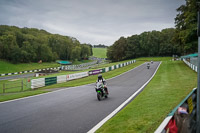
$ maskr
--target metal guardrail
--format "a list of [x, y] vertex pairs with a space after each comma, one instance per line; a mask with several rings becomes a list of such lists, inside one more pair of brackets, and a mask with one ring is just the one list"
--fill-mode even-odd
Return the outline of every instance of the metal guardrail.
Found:
[[72, 70], [81, 68], [93, 65], [101, 62], [96, 61], [92, 61], [94, 62], [85, 63], [78, 65], [73, 65], [61, 66], [61, 69], [64, 70]]
[[196, 103], [197, 93], [197, 89], [195, 88], [184, 98], [185, 99], [181, 101], [168, 115], [157, 129], [155, 132], [156, 133], [164, 133], [166, 132], [165, 129], [166, 126], [172, 118], [179, 107], [183, 107], [187, 108], [187, 110], [189, 114], [189, 131], [190, 129], [191, 133], [196, 132]]

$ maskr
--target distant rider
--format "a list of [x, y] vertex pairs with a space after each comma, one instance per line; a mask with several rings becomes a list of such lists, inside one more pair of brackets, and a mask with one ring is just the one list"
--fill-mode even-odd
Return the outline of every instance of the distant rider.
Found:
[[106, 85], [107, 85], [105, 80], [100, 73], [98, 76], [97, 82], [102, 82], [104, 86], [104, 88], [107, 94], [108, 94], [108, 90]]
[[148, 61], [147, 66], [148, 70], [150, 67], [150, 63]]

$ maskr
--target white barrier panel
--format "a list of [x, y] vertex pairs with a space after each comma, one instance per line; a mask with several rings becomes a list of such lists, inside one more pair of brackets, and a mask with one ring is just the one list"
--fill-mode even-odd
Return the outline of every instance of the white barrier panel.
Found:
[[67, 80], [71, 80], [80, 78], [84, 77], [89, 76], [88, 72], [83, 72], [79, 73], [71, 74], [67, 75]]
[[108, 72], [109, 71], [109, 67], [106, 67], [105, 70], [105, 72]]
[[117, 64], [116, 67], [117, 70], [119, 68], [119, 64]]
[[126, 66], [126, 63], [124, 63], [124, 66]]
[[195, 70], [197, 73], [197, 66], [195, 66]]
[[113, 65], [111, 69], [114, 70], [114, 66]]
[[67, 75], [59, 75], [61, 76], [57, 76], [57, 83], [60, 83], [67, 82]]
[[31, 82], [31, 88], [33, 89], [45, 86], [45, 78], [40, 78], [38, 79], [32, 79]]

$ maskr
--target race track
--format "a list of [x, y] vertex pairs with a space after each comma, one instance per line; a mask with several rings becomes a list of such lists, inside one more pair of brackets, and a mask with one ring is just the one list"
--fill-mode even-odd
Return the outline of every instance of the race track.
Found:
[[96, 97], [96, 93], [94, 88], [94, 84], [87, 85], [76, 87], [68, 88], [53, 92], [31, 97], [14, 101], [8, 102], [0, 103], [0, 132], [5, 133], [83, 133], [87, 132], [119, 106], [121, 104], [135, 92], [152, 76], [159, 64], [159, 62], [154, 62], [149, 70], [146, 67], [146, 63], [126, 73], [114, 78], [107, 81], [110, 94], [108, 98], [101, 101], [98, 101]]

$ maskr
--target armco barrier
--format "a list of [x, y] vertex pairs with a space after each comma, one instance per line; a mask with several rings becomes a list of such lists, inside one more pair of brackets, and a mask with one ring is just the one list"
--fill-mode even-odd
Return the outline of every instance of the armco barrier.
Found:
[[197, 90], [196, 88], [194, 89], [190, 92], [191, 93], [187, 95], [184, 100], [180, 101], [182, 102], [172, 110], [161, 124], [157, 129], [155, 132], [156, 133], [164, 133], [166, 132], [165, 129], [166, 126], [174, 115], [178, 108], [181, 107], [186, 107], [189, 114], [189, 131], [190, 129], [191, 133], [195, 133], [196, 131], [196, 102], [197, 94]]
[[191, 63], [184, 59], [183, 58], [184, 63], [188, 65], [191, 69], [197, 72], [197, 68], [198, 69], [196, 65], [191, 64]]
[[17, 72], [12, 73], [0, 74], [0, 76], [5, 76], [10, 75], [8, 76], [12, 75], [21, 74], [31, 72], [37, 72], [43, 70], [56, 69], [60, 69], [60, 67], [55, 67], [57, 68], [49, 68], [41, 69], [29, 70], [25, 71]]

